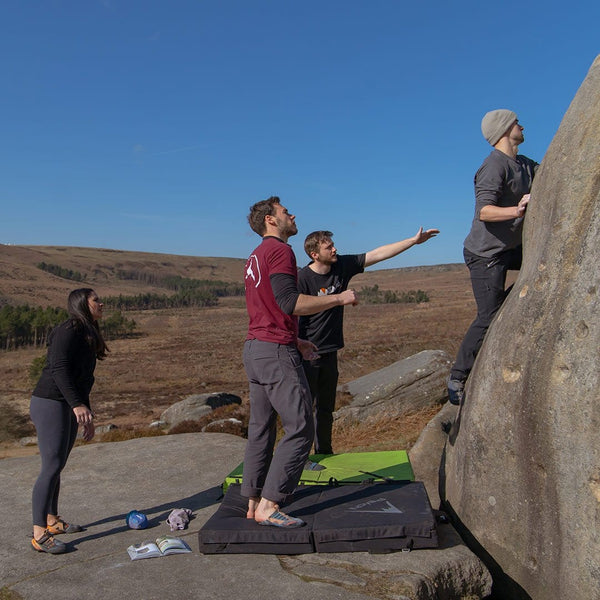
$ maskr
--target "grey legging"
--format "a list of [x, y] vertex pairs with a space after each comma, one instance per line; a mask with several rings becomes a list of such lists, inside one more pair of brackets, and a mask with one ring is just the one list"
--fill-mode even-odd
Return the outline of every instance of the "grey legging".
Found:
[[30, 415], [37, 431], [38, 444], [41, 457], [41, 471], [33, 488], [32, 503], [33, 524], [45, 528], [47, 523], [47, 515], [58, 515], [58, 500], [60, 488], [60, 476], [76, 438], [77, 432], [77, 425], [76, 418], [70, 406], [65, 402], [32, 396], [30, 406]]

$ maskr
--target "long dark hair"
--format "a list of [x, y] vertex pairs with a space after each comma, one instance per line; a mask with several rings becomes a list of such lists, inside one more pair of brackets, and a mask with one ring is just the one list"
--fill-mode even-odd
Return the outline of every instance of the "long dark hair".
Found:
[[96, 354], [96, 358], [100, 360], [104, 359], [109, 350], [100, 331], [98, 324], [92, 317], [87, 300], [94, 294], [94, 290], [90, 288], [79, 288], [70, 293], [68, 299], [68, 312], [74, 326], [82, 328], [87, 342]]

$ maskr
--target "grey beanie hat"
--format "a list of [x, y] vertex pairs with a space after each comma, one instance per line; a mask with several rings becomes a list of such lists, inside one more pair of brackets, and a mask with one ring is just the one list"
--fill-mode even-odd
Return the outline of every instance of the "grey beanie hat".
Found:
[[481, 130], [484, 137], [492, 146], [496, 144], [509, 128], [518, 118], [515, 112], [506, 109], [498, 109], [486, 113], [481, 122]]

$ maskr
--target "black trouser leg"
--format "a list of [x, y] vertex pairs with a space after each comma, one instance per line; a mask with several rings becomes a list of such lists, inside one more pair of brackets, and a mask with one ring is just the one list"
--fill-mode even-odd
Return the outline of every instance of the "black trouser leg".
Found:
[[333, 414], [335, 407], [336, 393], [339, 374], [337, 362], [337, 351], [325, 353], [315, 360], [311, 361], [304, 361], [304, 366], [312, 395], [315, 414], [315, 440], [314, 445], [316, 454], [332, 454], [332, 436]]
[[513, 250], [507, 251], [493, 258], [486, 258], [475, 255], [464, 249], [465, 262], [470, 271], [473, 292], [477, 305], [477, 315], [465, 335], [458, 352], [456, 360], [451, 370], [451, 378], [465, 382], [471, 370], [490, 324], [511, 289], [505, 290], [506, 276], [508, 270], [518, 270], [521, 265], [521, 247]]

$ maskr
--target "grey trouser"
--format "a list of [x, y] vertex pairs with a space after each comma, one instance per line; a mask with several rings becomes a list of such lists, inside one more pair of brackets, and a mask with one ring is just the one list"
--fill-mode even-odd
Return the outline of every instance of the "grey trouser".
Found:
[[33, 524], [45, 528], [47, 523], [47, 515], [58, 515], [58, 500], [60, 489], [60, 476], [76, 438], [78, 428], [76, 418], [70, 406], [65, 402], [32, 396], [30, 404], [30, 416], [36, 428], [41, 460], [41, 471], [33, 488], [32, 501]]
[[[250, 417], [243, 472], [242, 495], [249, 497], [263, 497], [276, 503], [283, 502], [294, 490], [298, 483], [313, 441], [314, 433], [311, 395], [302, 365], [302, 357], [295, 346], [252, 340], [246, 340], [244, 347], [243, 358], [250, 389]], [[279, 415], [284, 432], [275, 452], [277, 414]]]

